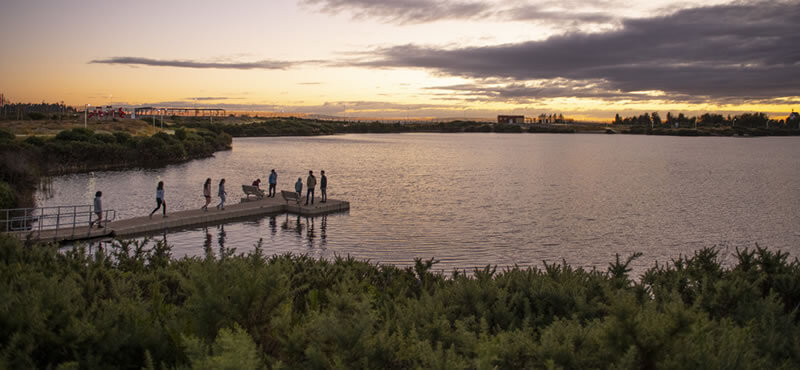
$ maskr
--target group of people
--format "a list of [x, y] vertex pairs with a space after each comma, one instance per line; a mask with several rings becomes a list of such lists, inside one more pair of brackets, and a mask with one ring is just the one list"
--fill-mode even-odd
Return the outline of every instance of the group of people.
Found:
[[[312, 205], [314, 202], [314, 195], [317, 182], [316, 178], [310, 169], [306, 182], [307, 191], [306, 196], [306, 201], [305, 205], [309, 205], [309, 197]], [[320, 186], [321, 196], [321, 203], [325, 203], [327, 200], [327, 178], [323, 169], [321, 172]], [[302, 189], [303, 187], [302, 178], [298, 178], [295, 184], [295, 190], [301, 198], [302, 196]]]
[[[268, 179], [269, 183], [269, 192], [267, 196], [268, 197], [273, 197], [274, 199], [276, 192], [277, 178], [277, 174], [275, 170], [276, 169], [272, 169]], [[260, 189], [260, 184], [261, 182], [260, 178], [253, 181], [252, 186], [253, 186]]]
[[[166, 204], [164, 194], [164, 182], [159, 180], [156, 190], [156, 208], [152, 210], [149, 215], [150, 219], [158, 210], [162, 210], [162, 216], [166, 219]], [[314, 203], [314, 197], [317, 180], [312, 171], [309, 172], [306, 182], [307, 193], [306, 194], [306, 205]], [[93, 207], [94, 211], [98, 219], [89, 223], [90, 228], [96, 222], [101, 228], [102, 212], [102, 191], [96, 191]], [[203, 186], [203, 195], [205, 199], [205, 204], [200, 208], [204, 211], [208, 211], [208, 206], [211, 201], [211, 178], [207, 178]], [[218, 188], [218, 196], [221, 200], [216, 206], [217, 209], [224, 210], [227, 193], [225, 189], [225, 179], [223, 178], [219, 181]], [[268, 197], [275, 197], [277, 184], [277, 174], [274, 168], [272, 169], [268, 179], [269, 183], [269, 190]], [[327, 201], [327, 177], [322, 169], [320, 182], [321, 202], [324, 203]], [[295, 184], [295, 190], [301, 198], [303, 186], [302, 178], [299, 178]], [[257, 178], [251, 186], [260, 187], [261, 180]]]
[[[208, 206], [211, 201], [211, 178], [207, 178], [203, 186], [203, 193], [205, 200], [205, 204], [200, 208], [204, 211], [208, 211]], [[218, 209], [224, 210], [224, 206], [226, 199], [227, 193], [225, 189], [225, 180], [223, 177], [218, 184], [218, 197], [220, 198], [220, 202], [216, 206], [217, 210]]]
[[[313, 173], [313, 170], [310, 170], [306, 182], [307, 191], [306, 196], [306, 205], [314, 203], [315, 190], [317, 182], [317, 180]], [[269, 178], [269, 192], [267, 197], [275, 197], [276, 193], [277, 178], [277, 174], [274, 169], [272, 169]], [[323, 203], [327, 202], [327, 178], [323, 169], [321, 172], [320, 186], [321, 196], [321, 202]], [[303, 186], [302, 178], [299, 178], [295, 184], [295, 190], [301, 198]], [[252, 186], [260, 189], [261, 178], [254, 180]]]

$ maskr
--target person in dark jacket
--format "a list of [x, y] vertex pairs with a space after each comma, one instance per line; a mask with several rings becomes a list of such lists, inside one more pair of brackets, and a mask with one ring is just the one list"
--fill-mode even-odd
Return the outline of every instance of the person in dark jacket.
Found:
[[327, 186], [327, 178], [324, 170], [321, 170], [320, 188], [321, 192], [321, 202], [324, 203], [327, 201], [327, 196], [326, 192]]
[[312, 204], [314, 203], [314, 192], [316, 185], [316, 178], [313, 174], [313, 171], [309, 170], [309, 175], [306, 182], [307, 192], [307, 197], [305, 205], [309, 205], [309, 196]]

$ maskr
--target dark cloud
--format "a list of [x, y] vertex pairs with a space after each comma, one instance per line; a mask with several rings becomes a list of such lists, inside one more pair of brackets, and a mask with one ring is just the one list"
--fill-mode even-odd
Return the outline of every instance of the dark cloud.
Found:
[[561, 79], [542, 81], [533, 84], [520, 83], [498, 84], [468, 84], [428, 87], [427, 90], [440, 91], [446, 91], [445, 95], [457, 94], [463, 96], [478, 98], [488, 101], [500, 101], [524, 104], [540, 99], [567, 97], [607, 99], [650, 100], [658, 99], [658, 97], [644, 94], [632, 94], [610, 89], [605, 81], [598, 80], [592, 81], [585, 80], [581, 81], [576, 81]]
[[715, 98], [765, 99], [800, 95], [800, 34], [797, 21], [800, 17], [800, 2], [779, 1], [715, 6], [681, 10], [670, 15], [641, 19], [629, 19], [622, 21], [620, 29], [602, 33], [572, 33], [551, 37], [545, 40], [493, 46], [444, 49], [414, 45], [397, 46], [376, 50], [370, 60], [354, 62], [350, 64], [382, 68], [424, 68], [448, 75], [462, 76], [477, 79], [501, 78], [519, 81], [558, 79], [577, 81], [604, 81], [606, 90], [626, 93], [638, 91], [658, 90], [680, 95]]
[[321, 12], [329, 14], [349, 13], [355, 18], [377, 18], [387, 22], [404, 24], [423, 23], [446, 19], [469, 19], [488, 15], [492, 9], [491, 5], [481, 1], [410, 0], [301, 0], [302, 3]]
[[203, 69], [236, 69], [240, 70], [261, 69], [285, 69], [301, 63], [310, 63], [311, 61], [300, 62], [278, 61], [265, 60], [253, 62], [203, 62], [188, 60], [164, 60], [136, 57], [111, 57], [113, 58], [93, 60], [88, 63], [101, 64], [115, 64], [134, 65], [155, 66]]
[[357, 19], [371, 18], [390, 23], [407, 24], [427, 23], [445, 20], [474, 20], [479, 21], [494, 20], [499, 22], [518, 21], [547, 24], [569, 29], [590, 24], [612, 24], [619, 19], [616, 9], [627, 5], [625, 0], [606, 0], [522, 1], [514, 1], [492, 2], [487, 0], [455, 1], [420, 0], [302, 0], [301, 3], [319, 12], [330, 14], [346, 13]]
[[621, 18], [614, 13], [614, 9], [620, 7], [619, 1], [605, 1], [601, 0], [589, 1], [565, 1], [538, 1], [534, 3], [524, 3], [496, 11], [495, 17], [499, 19], [559, 25], [563, 28], [571, 28], [593, 24], [613, 24]]

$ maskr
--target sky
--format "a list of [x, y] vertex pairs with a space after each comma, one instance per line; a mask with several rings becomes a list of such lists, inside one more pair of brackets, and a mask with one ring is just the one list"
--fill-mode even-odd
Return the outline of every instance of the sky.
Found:
[[219, 107], [232, 111], [264, 111], [372, 118], [489, 118], [499, 114], [524, 114], [558, 113], [581, 120], [608, 121], [618, 113], [624, 116], [648, 112], [721, 113], [764, 112], [779, 118], [800, 107], [800, 1], [546, 0], [457, 0], [338, 0], [184, 1], [4, 0], [0, 8], [0, 92], [14, 102], [63, 102], [68, 105]]

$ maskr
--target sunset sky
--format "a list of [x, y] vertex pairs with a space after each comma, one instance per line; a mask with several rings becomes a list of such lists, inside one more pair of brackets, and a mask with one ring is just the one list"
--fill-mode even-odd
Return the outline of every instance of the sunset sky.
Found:
[[762, 111], [777, 116], [800, 109], [800, 1], [628, 1], [624, 0], [496, 1], [373, 0], [149, 1], [81, 1], [5, 0], [0, 7], [0, 93], [15, 102], [64, 102], [69, 105], [143, 105], [220, 107], [234, 111], [270, 111], [358, 117], [393, 117], [484, 118], [499, 114], [559, 113], [580, 119], [608, 120], [616, 114], [629, 115], [652, 111], [698, 113], [709, 111], [728, 113]]

